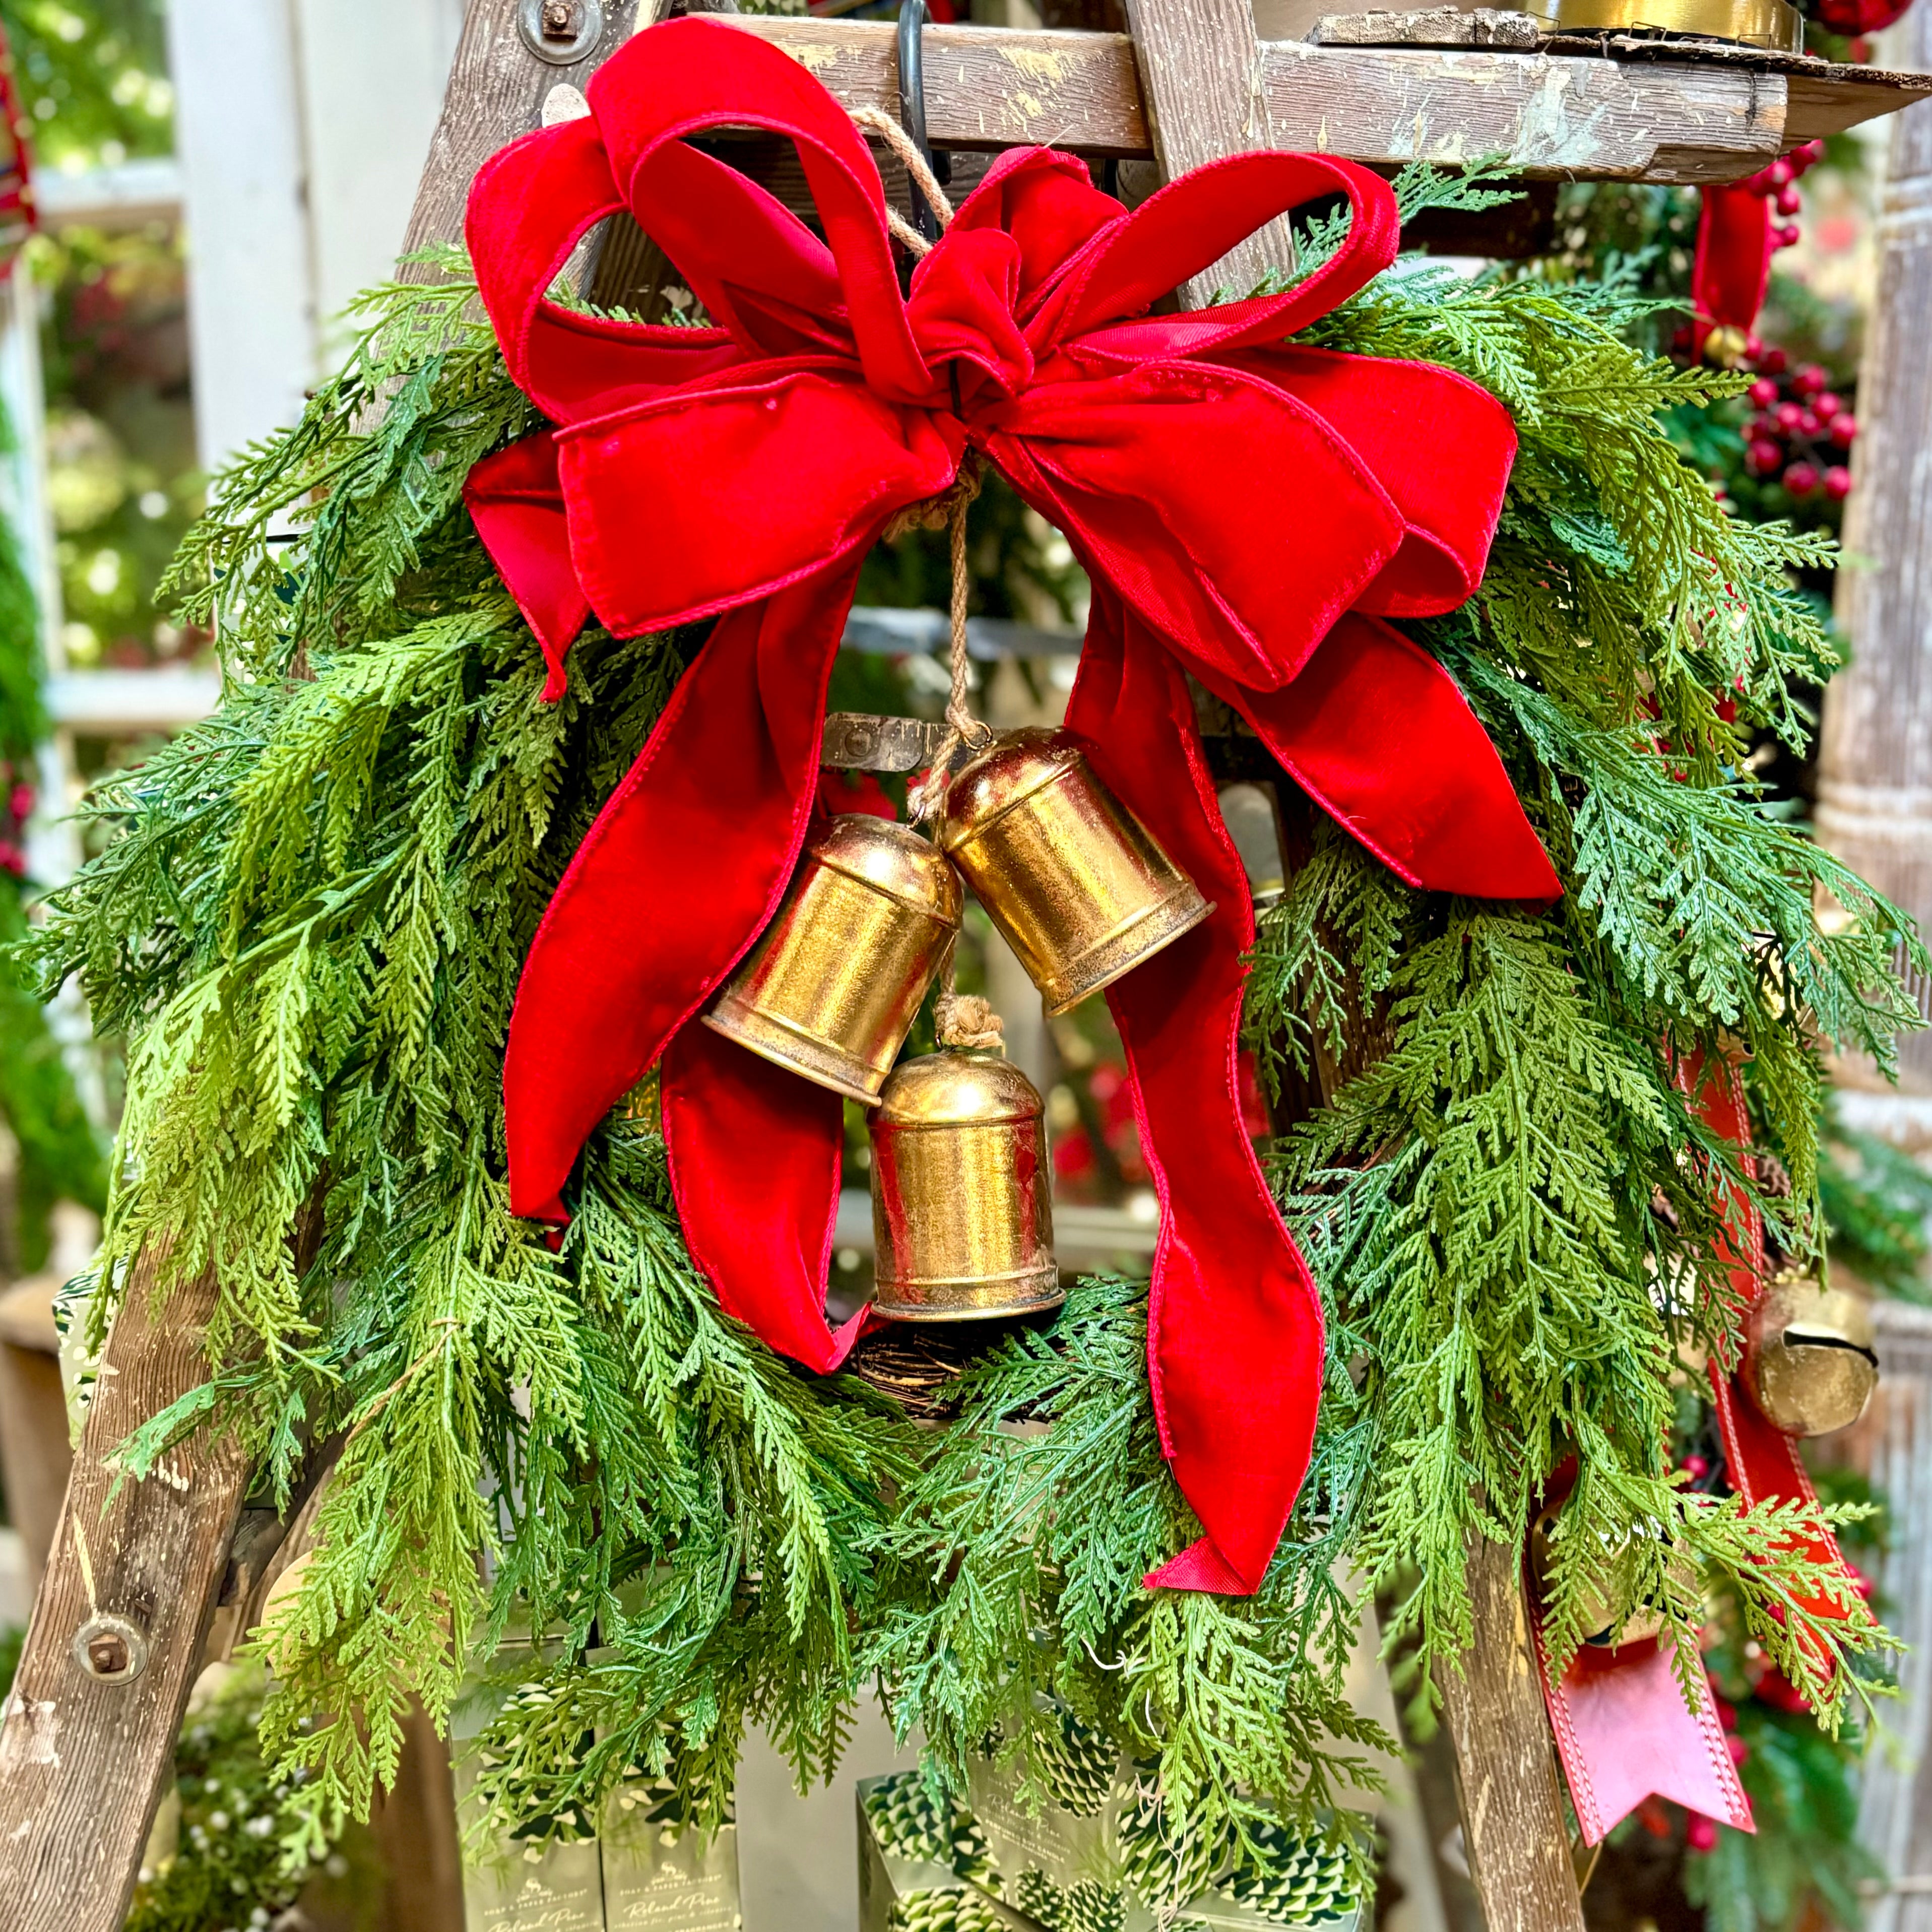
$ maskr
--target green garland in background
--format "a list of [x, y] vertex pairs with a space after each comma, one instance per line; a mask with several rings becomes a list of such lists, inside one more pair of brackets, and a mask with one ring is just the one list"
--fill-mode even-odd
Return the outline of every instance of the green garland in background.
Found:
[[[49, 1214], [56, 1201], [70, 1198], [100, 1211], [105, 1205], [106, 1174], [101, 1147], [38, 998], [10, 952], [0, 952], [0, 1115], [17, 1145], [15, 1226], [9, 1231], [12, 1261], [21, 1274], [32, 1274], [46, 1264], [50, 1246]], [[0, 518], [0, 948], [15, 946], [27, 936], [25, 822], [36, 803], [37, 750], [49, 729], [42, 699], [38, 613], [16, 531]], [[0, 450], [11, 447], [10, 429], [0, 418]]]
[[[1276, 1150], [1280, 1184], [1329, 1300], [1330, 1349], [1313, 1472], [1264, 1588], [1252, 1600], [1145, 1592], [1138, 1578], [1196, 1528], [1159, 1454], [1144, 1368], [1144, 1286], [1084, 1282], [1055, 1321], [1000, 1343], [959, 1385], [956, 1419], [924, 1431], [856, 1378], [805, 1376], [722, 1316], [683, 1249], [646, 1090], [592, 1136], [560, 1252], [508, 1214], [502, 1178], [501, 1052], [515, 978], [541, 910], [700, 639], [584, 634], [561, 703], [540, 706], [541, 658], [475, 538], [460, 497], [471, 464], [531, 425], [464, 282], [372, 294], [359, 348], [290, 432], [244, 455], [176, 566], [182, 617], [219, 622], [230, 682], [222, 711], [98, 793], [91, 809], [118, 836], [56, 900], [32, 950], [45, 986], [79, 973], [99, 1026], [130, 1041], [130, 1089], [103, 1264], [112, 1285], [144, 1244], [166, 1240], [170, 1282], [216, 1267], [215, 1378], [127, 1446], [134, 1469], [212, 1417], [288, 1480], [312, 1441], [346, 1438], [319, 1516], [319, 1546], [265, 1638], [279, 1681], [263, 1738], [312, 1822], [290, 1841], [298, 1858], [394, 1771], [406, 1692], [444, 1719], [472, 1655], [514, 1626], [552, 1639], [543, 1678], [482, 1741], [483, 1830], [593, 1816], [629, 1766], [672, 1778], [700, 1825], [720, 1817], [745, 1724], [765, 1724], [804, 1777], [829, 1770], [869, 1680], [944, 1780], [995, 1730], [1022, 1778], [1054, 1761], [1052, 1696], [1159, 1772], [1173, 1844], [1251, 1850], [1276, 1810], [1367, 1863], [1359, 1818], [1340, 1807], [1376, 1731], [1347, 1710], [1341, 1685], [1354, 1621], [1340, 1579], [1406, 1577], [1396, 1626], [1426, 1659], [1452, 1660], [1468, 1639], [1467, 1538], [1510, 1534], [1560, 1458], [1582, 1472], [1556, 1539], [1555, 1642], [1574, 1644], [1586, 1595], [1655, 1598], [1693, 1671], [1706, 1581], [1733, 1591], [1751, 1639], [1837, 1723], [1861, 1680], [1820, 1660], [1882, 1642], [1870, 1621], [1821, 1622], [1806, 1600], [1844, 1592], [1797, 1553], [1793, 1516], [1688, 1492], [1665, 1464], [1672, 1346], [1736, 1346], [1730, 1283], [1711, 1257], [1716, 1186], [1758, 1186], [1684, 1106], [1666, 1054], [1747, 1043], [1762, 1138], [1792, 1188], [1760, 1204], [1793, 1253], [1818, 1243], [1820, 1042], [1879, 1056], [1913, 1011], [1890, 969], [1907, 922], [1768, 811], [1739, 763], [1750, 729], [1802, 736], [1790, 687], [1828, 670], [1826, 636], [1786, 572], [1828, 560], [1822, 543], [1726, 518], [1658, 428], [1658, 411], [1730, 393], [1730, 379], [1660, 364], [1620, 338], [1636, 310], [1616, 290], [1467, 281], [1405, 260], [1314, 332], [1331, 346], [1447, 362], [1494, 390], [1514, 412], [1522, 444], [1488, 580], [1468, 610], [1414, 632], [1464, 681], [1567, 882], [1547, 916], [1408, 892], [1332, 831], [1264, 928], [1250, 1004], [1264, 1048], [1301, 1056], [1356, 996], [1390, 1000], [1399, 1044]], [[1486, 190], [1412, 170], [1403, 201], [1482, 204]], [[319, 1198], [320, 1250], [298, 1273], [286, 1231]], [[1852, 916], [1827, 934], [1810, 912], [1821, 884]], [[1301, 238], [1304, 268], [1337, 238], [1321, 224]], [[1658, 1309], [1657, 1277], [1688, 1284], [1682, 1307]]]

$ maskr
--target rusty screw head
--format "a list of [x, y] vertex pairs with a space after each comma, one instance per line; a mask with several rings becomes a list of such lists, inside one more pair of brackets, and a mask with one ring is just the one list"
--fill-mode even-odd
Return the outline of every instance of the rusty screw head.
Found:
[[551, 65], [574, 65], [590, 56], [603, 33], [605, 13], [602, 0], [518, 0], [518, 20], [520, 34], [526, 47], [541, 60]]
[[148, 1658], [148, 1641], [144, 1631], [130, 1620], [118, 1616], [98, 1612], [85, 1621], [75, 1633], [70, 1648], [76, 1663], [91, 1676], [104, 1683], [122, 1684], [131, 1682], [144, 1671]]

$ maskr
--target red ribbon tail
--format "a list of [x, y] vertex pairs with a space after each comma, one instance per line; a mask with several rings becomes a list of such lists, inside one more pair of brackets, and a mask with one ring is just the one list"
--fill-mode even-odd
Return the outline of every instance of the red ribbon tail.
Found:
[[1230, 692], [1279, 762], [1341, 826], [1410, 884], [1433, 890], [1546, 904], [1561, 896], [1562, 884], [1523, 812], [1499, 757], [1452, 677], [1430, 655], [1384, 621], [1351, 613], [1336, 622], [1294, 681], [1276, 692]]
[[637, 761], [607, 803], [567, 869], [526, 958], [509, 1028], [504, 1078], [512, 1208], [519, 1216], [562, 1220], [562, 1189], [586, 1137], [728, 975], [771, 916], [791, 876], [814, 798], [825, 692], [856, 574], [853, 566], [726, 614], [681, 682]]
[[[1730, 1484], [1750, 1509], [1764, 1503], [1816, 1503], [1816, 1492], [1795, 1442], [1764, 1418], [1736, 1376], [1726, 1373], [1714, 1358], [1708, 1366], [1714, 1407]], [[1740, 1070], [1725, 1061], [1708, 1066], [1700, 1054], [1686, 1061], [1679, 1077], [1702, 1118], [1718, 1134], [1742, 1148], [1751, 1143], [1749, 1111]], [[1762, 1298], [1768, 1272], [1761, 1219], [1747, 1198], [1732, 1192], [1723, 1202], [1725, 1231], [1719, 1251], [1729, 1265], [1733, 1288], [1747, 1308]], [[1803, 1540], [1806, 1552], [1814, 1562], [1852, 1575], [1829, 1526], [1821, 1524], [1817, 1533]], [[1814, 1598], [1804, 1607], [1820, 1616], [1843, 1616], [1844, 1610], [1824, 1598]], [[1828, 1652], [1819, 1661], [1830, 1663]]]
[[1540, 1614], [1533, 1610], [1532, 1623], [1545, 1700], [1585, 1844], [1598, 1844], [1624, 1816], [1653, 1793], [1747, 1832], [1755, 1830], [1749, 1803], [1742, 1788], [1706, 1679], [1699, 1676], [1688, 1706], [1668, 1644], [1652, 1639], [1603, 1655], [1580, 1651], [1559, 1680], [1552, 1678]]
[[1264, 1183], [1240, 1113], [1235, 1066], [1246, 952], [1254, 933], [1246, 880], [1221, 820], [1184, 680], [1163, 642], [1096, 579], [1089, 632], [1067, 722], [1091, 741], [1095, 768], [1217, 908], [1210, 918], [1118, 982], [1107, 995], [1128, 1054], [1144, 1153], [1162, 1201], [1162, 1231], [1149, 1293], [1149, 1372], [1162, 1447], [1208, 1538], [1151, 1575], [1149, 1584], [1250, 1594], [1260, 1586], [1306, 1472], [1321, 1390], [1324, 1332], [1319, 1296]]
[[677, 1212], [693, 1258], [711, 1282], [724, 1312], [745, 1323], [776, 1351], [821, 1374], [837, 1370], [869, 1322], [869, 1307], [832, 1331], [824, 1318], [824, 1294], [837, 1217], [844, 1106], [841, 1096], [754, 1055], [700, 1024], [682, 1028], [664, 1057], [662, 1077], [664, 1123]]
[[481, 539], [542, 647], [548, 674], [542, 698], [547, 703], [561, 697], [566, 688], [565, 654], [590, 615], [590, 606], [573, 566], [554, 436], [548, 430], [515, 443], [476, 464], [465, 486], [465, 500]]
[[1233, 1569], [1210, 1538], [1203, 1537], [1142, 1580], [1148, 1588], [1183, 1589], [1218, 1594], [1241, 1596], [1250, 1595], [1259, 1585], [1250, 1582]]

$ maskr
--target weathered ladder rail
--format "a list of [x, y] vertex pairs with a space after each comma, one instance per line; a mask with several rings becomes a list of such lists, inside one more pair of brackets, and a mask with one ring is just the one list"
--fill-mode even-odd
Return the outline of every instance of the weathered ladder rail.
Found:
[[[1244, 148], [1307, 148], [1382, 164], [1495, 155], [1530, 176], [1696, 182], [1742, 178], [1778, 152], [1932, 92], [1915, 77], [1785, 73], [1735, 64], [1258, 41], [1248, 0], [1127, 0], [1132, 35], [933, 27], [926, 54], [928, 123], [936, 146], [970, 151], [1044, 141], [1094, 156], [1154, 158], [1168, 174]], [[0, 1737], [0, 1932], [118, 1932], [233, 1543], [249, 1474], [230, 1443], [190, 1440], [147, 1481], [112, 1488], [111, 1451], [130, 1430], [202, 1378], [201, 1336], [214, 1290], [206, 1276], [177, 1292], [158, 1321], [148, 1306], [145, 1257], [115, 1328]], [[1476, 1552], [1478, 1641], [1447, 1702], [1463, 1775], [1470, 1860], [1492, 1932], [1581, 1932], [1580, 1906], [1564, 1849], [1557, 1775], [1528, 1665], [1520, 1576], [1508, 1551]], [[405, 244], [410, 251], [458, 238], [470, 180], [496, 146], [536, 125], [555, 86], [584, 84], [598, 64], [668, 0], [606, 0], [601, 36], [572, 65], [538, 57], [520, 37], [518, 0], [472, 0]], [[750, 17], [733, 23], [784, 46], [846, 104], [898, 108], [892, 28], [877, 23]], [[125, 1618], [148, 1652], [145, 1669], [116, 1683], [88, 1673], [75, 1654], [76, 1632], [102, 1615]], [[1239, 286], [1280, 255], [1280, 237], [1264, 232], [1219, 266], [1214, 278]]]
[[[1170, 172], [1210, 154], [1266, 147], [1322, 152], [1377, 165], [1426, 160], [1453, 164], [1489, 155], [1534, 178], [1623, 178], [1687, 184], [1739, 179], [1798, 143], [1896, 110], [1924, 91], [1917, 78], [1840, 68], [1786, 72], [1767, 65], [1481, 50], [1333, 46], [1256, 39], [1250, 6], [1236, 0], [1204, 0], [1162, 29], [1178, 34], [1179, 60], [1150, 62], [1148, 10], [1127, 2], [1135, 35], [948, 26], [928, 28], [925, 62], [928, 130], [935, 147], [974, 151], [1042, 142], [1095, 157], [1161, 157]], [[890, 25], [806, 18], [741, 16], [734, 24], [785, 48], [846, 104], [897, 111], [897, 70]]]

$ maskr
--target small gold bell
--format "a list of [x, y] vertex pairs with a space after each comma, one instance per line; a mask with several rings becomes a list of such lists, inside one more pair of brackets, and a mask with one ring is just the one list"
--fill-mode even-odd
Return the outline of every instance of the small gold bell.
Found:
[[1030, 728], [1004, 735], [966, 765], [950, 782], [940, 839], [1044, 996], [1050, 1013], [1059, 1014], [1120, 976], [1209, 916], [1214, 908], [1093, 773], [1076, 736]]
[[1862, 1294], [1822, 1286], [1816, 1280], [1793, 1276], [1773, 1280], [1750, 1314], [1743, 1364], [1745, 1385], [1759, 1411], [1780, 1430], [1797, 1437], [1821, 1436], [1849, 1426], [1863, 1414], [1878, 1378], [1874, 1326], [1869, 1302]]
[[[1618, 1648], [1658, 1637], [1666, 1626], [1664, 1616], [1652, 1604], [1624, 1605], [1616, 1599], [1606, 1586], [1599, 1586], [1594, 1594], [1586, 1593], [1580, 1606], [1585, 1631], [1584, 1644], [1594, 1649]], [[1550, 1537], [1562, 1507], [1560, 1501], [1546, 1503], [1533, 1520], [1529, 1540], [1530, 1564], [1539, 1596], [1548, 1600], [1555, 1557]]]
[[1053, 1251], [1049, 1172], [1041, 1096], [1024, 1074], [996, 1052], [944, 1052], [906, 1061], [892, 1072], [871, 1123], [876, 1309], [880, 1314], [908, 1321], [950, 1321], [1024, 1314], [1057, 1306], [1064, 1298]]
[[1745, 359], [1749, 338], [1746, 330], [1735, 325], [1718, 325], [1708, 332], [1702, 352], [1704, 360], [1725, 369], [1736, 368]]
[[704, 1019], [706, 1024], [762, 1056], [867, 1105], [874, 1104], [925, 995], [958, 932], [963, 896], [954, 867], [929, 842], [905, 827], [868, 814], [839, 815], [808, 848], [802, 866], [772, 925]]

